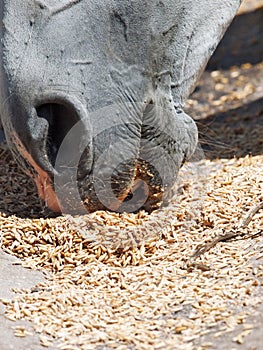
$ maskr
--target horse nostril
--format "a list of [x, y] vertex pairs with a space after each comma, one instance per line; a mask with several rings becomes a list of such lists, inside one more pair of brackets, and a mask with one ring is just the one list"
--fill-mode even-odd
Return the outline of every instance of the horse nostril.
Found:
[[48, 158], [53, 167], [55, 166], [56, 158], [60, 147], [64, 139], [73, 127], [80, 119], [79, 115], [72, 105], [70, 106], [59, 103], [46, 103], [39, 105], [36, 109], [38, 117], [46, 119], [49, 125], [48, 129], [48, 133], [46, 143], [46, 150]]

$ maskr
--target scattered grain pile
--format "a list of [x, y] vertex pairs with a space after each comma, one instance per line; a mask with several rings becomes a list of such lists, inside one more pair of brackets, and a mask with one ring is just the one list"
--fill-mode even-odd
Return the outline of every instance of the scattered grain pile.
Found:
[[[198, 245], [208, 241], [220, 233], [237, 227], [248, 211], [262, 200], [262, 190], [263, 186], [262, 167], [263, 156], [247, 157], [236, 160], [200, 161], [198, 167], [210, 170], [207, 179], [206, 194], [202, 210], [193, 214], [194, 196], [194, 183], [188, 178], [182, 186], [179, 201], [150, 216], [143, 212], [136, 214], [113, 214], [101, 212], [81, 217], [69, 217], [26, 219], [2, 213], [1, 217], [2, 247], [5, 251], [20, 257], [24, 266], [41, 269], [46, 272], [46, 281], [29, 290], [18, 291], [16, 300], [6, 301], [6, 317], [13, 320], [22, 319], [30, 320], [39, 334], [42, 345], [62, 349], [175, 349], [193, 349], [202, 348], [200, 337], [212, 332], [220, 333], [232, 330], [239, 324], [244, 324], [244, 333], [237, 339], [240, 343], [249, 331], [245, 323], [246, 318], [251, 312], [251, 307], [261, 301], [260, 293], [263, 275], [262, 238], [221, 243], [199, 258], [202, 263], [210, 267], [206, 272], [194, 268], [189, 270], [187, 263]], [[5, 183], [18, 189], [15, 179], [16, 165], [10, 160], [5, 176]], [[246, 229], [250, 234], [262, 230], [263, 214], [260, 210]], [[27, 330], [15, 329], [16, 336], [27, 336]], [[23, 179], [19, 173], [18, 179]]]

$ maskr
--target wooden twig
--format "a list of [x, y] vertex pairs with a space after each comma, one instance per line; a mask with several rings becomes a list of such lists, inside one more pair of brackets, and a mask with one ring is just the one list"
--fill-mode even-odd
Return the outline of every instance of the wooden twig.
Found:
[[249, 235], [239, 231], [242, 229], [246, 228], [249, 224], [253, 218], [256, 213], [261, 209], [263, 209], [263, 201], [261, 203], [249, 211], [248, 215], [246, 217], [243, 221], [241, 225], [235, 230], [230, 231], [226, 233], [216, 236], [211, 242], [198, 245], [198, 246], [193, 254], [190, 258], [187, 264], [188, 269], [195, 267], [200, 269], [203, 271], [207, 271], [211, 268], [209, 266], [196, 262], [195, 260], [206, 252], [210, 250], [215, 247], [217, 243], [221, 242], [225, 242], [230, 240], [239, 236], [243, 239], [253, 238], [263, 234], [263, 229], [253, 234]]
[[261, 203], [249, 211], [248, 215], [247, 216], [243, 221], [240, 227], [240, 228], [244, 228], [248, 226], [248, 225], [251, 221], [256, 213], [261, 209], [263, 209], [263, 202], [261, 202]]

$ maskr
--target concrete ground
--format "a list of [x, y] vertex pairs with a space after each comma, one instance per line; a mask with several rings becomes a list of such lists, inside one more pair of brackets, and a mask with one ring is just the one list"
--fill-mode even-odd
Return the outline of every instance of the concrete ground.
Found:
[[[32, 288], [44, 278], [40, 272], [26, 269], [20, 266], [20, 260], [12, 256], [7, 254], [0, 250], [0, 299], [14, 299], [15, 293], [11, 290], [18, 287], [18, 289], [25, 288]], [[4, 306], [0, 302], [0, 350], [39, 350], [44, 348], [40, 345], [38, 335], [34, 333], [34, 331], [31, 326], [30, 322], [20, 321], [15, 322], [7, 319], [4, 315]], [[14, 336], [14, 328], [19, 326], [24, 326], [32, 331], [32, 335], [23, 338]]]

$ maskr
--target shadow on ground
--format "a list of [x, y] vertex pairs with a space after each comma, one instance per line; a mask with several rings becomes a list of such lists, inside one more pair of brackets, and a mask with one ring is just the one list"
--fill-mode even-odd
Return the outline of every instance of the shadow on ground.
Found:
[[39, 198], [36, 187], [32, 179], [21, 170], [12, 155], [7, 146], [4, 142], [0, 143], [0, 213], [8, 216], [15, 215], [21, 218], [26, 218], [30, 219], [39, 218], [53, 217], [56, 215], [46, 208], [44, 204]]
[[262, 61], [263, 57], [263, 3], [262, 6], [254, 11], [242, 14], [236, 17], [227, 31], [223, 39], [219, 45], [215, 53], [209, 62], [207, 68], [209, 71], [217, 69], [228, 69], [234, 65], [239, 66], [245, 63], [256, 64]]
[[[199, 104], [199, 110], [194, 107], [190, 108], [190, 115], [201, 115], [196, 122], [198, 126], [200, 135], [200, 141], [205, 152], [205, 157], [211, 160], [218, 158], [224, 158], [243, 157], [249, 154], [253, 156], [263, 154], [263, 51], [263, 5], [252, 12], [242, 13], [235, 18], [208, 64], [205, 72], [192, 96]], [[243, 98], [235, 99], [231, 99], [231, 93], [239, 90], [242, 97], [242, 91], [251, 86], [254, 92]], [[211, 78], [210, 71], [218, 71], [222, 74], [221, 89], [217, 91], [216, 86], [216, 82]], [[222, 111], [213, 107], [213, 101], [218, 102], [222, 96], [227, 97], [225, 102], [222, 102]], [[202, 105], [209, 105], [209, 111], [202, 110]], [[234, 65], [238, 76], [232, 75]]]
[[263, 154], [263, 98], [262, 98], [235, 109], [231, 109], [224, 112], [219, 112], [204, 119], [196, 122], [198, 126], [200, 142], [207, 158], [211, 160], [219, 158], [224, 158], [243, 157], [249, 154], [254, 156]]

